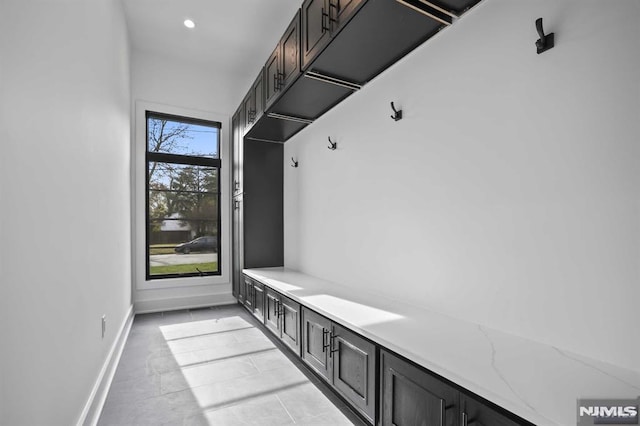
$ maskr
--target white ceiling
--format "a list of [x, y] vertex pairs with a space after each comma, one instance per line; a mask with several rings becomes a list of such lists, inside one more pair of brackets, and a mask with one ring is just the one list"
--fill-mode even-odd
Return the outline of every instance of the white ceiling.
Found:
[[[245, 90], [264, 64], [301, 4], [300, 0], [122, 0], [132, 43], [133, 49], [204, 66], [216, 71], [216, 78], [222, 78], [230, 82], [247, 82], [247, 87], [240, 87], [239, 91]], [[188, 17], [196, 23], [195, 29], [189, 30], [182, 24]]]

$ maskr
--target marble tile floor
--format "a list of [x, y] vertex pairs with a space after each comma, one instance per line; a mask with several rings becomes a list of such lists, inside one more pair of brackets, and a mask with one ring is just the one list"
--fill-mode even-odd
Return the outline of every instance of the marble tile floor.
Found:
[[135, 318], [102, 413], [98, 426], [163, 426], [290, 425], [366, 425], [341, 400], [330, 392], [325, 384], [307, 369], [298, 358], [274, 344], [275, 338], [258, 326], [257, 320], [238, 304], [219, 307], [139, 315]]

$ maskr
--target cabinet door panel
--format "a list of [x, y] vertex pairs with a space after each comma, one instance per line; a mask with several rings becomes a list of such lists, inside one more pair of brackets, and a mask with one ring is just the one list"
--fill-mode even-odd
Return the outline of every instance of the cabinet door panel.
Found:
[[245, 289], [245, 294], [244, 303], [246, 308], [251, 312], [253, 312], [253, 284], [251, 279], [245, 276], [243, 281]]
[[242, 197], [241, 195], [233, 199], [233, 249], [232, 264], [233, 274], [232, 278], [233, 282], [233, 289], [234, 295], [240, 303], [244, 303], [243, 278], [242, 270], [243, 266], [242, 239]]
[[357, 7], [365, 0], [330, 0], [330, 12], [331, 28], [334, 33], [336, 31], [346, 24], [351, 16], [357, 11]]
[[260, 118], [264, 111], [264, 70], [261, 70], [259, 75], [254, 83], [252, 87], [252, 93], [253, 107], [255, 112], [255, 116], [253, 118], [253, 124]]
[[436, 377], [385, 351], [381, 351], [381, 367], [382, 371], [381, 380], [381, 424], [402, 426], [407, 425], [442, 426], [440, 425], [453, 426], [459, 424], [458, 407], [458, 391]]
[[242, 192], [242, 168], [243, 154], [242, 150], [243, 146], [242, 122], [242, 108], [239, 108], [234, 115], [232, 119], [232, 135], [233, 141], [232, 145], [233, 153], [233, 190], [234, 196]]
[[260, 321], [264, 321], [264, 288], [263, 284], [253, 281], [253, 303], [254, 301], [253, 309], [253, 313]]
[[360, 412], [373, 421], [375, 414], [375, 360], [376, 356], [375, 345], [350, 331], [335, 324], [333, 330], [333, 371], [333, 384]]
[[290, 347], [296, 354], [300, 355], [300, 305], [297, 303], [281, 295], [281, 340]]
[[312, 368], [327, 380], [331, 380], [332, 369], [330, 361], [328, 344], [329, 340], [329, 334], [331, 331], [331, 322], [326, 318], [318, 314], [303, 307], [302, 312], [302, 359]]
[[314, 58], [324, 47], [329, 41], [331, 36], [329, 28], [328, 13], [328, 0], [305, 0], [302, 6], [301, 12], [302, 30], [301, 34], [302, 50], [302, 60], [303, 70], [307, 67]]
[[264, 69], [265, 75], [265, 97], [266, 107], [268, 107], [276, 98], [279, 93], [279, 77], [281, 70], [281, 61], [280, 46], [278, 45], [267, 61]]
[[253, 102], [251, 94], [251, 90], [244, 99], [243, 102], [244, 128], [248, 130], [252, 126], [253, 122], [252, 120], [253, 114]]
[[279, 337], [280, 337], [280, 328], [278, 312], [279, 298], [279, 294], [275, 292], [268, 287], [265, 292], [265, 319], [264, 319], [266, 327]]
[[298, 12], [287, 29], [281, 41], [282, 69], [282, 90], [286, 87], [297, 77], [300, 72], [301, 63], [300, 62], [300, 50], [299, 46], [300, 34], [300, 13]]

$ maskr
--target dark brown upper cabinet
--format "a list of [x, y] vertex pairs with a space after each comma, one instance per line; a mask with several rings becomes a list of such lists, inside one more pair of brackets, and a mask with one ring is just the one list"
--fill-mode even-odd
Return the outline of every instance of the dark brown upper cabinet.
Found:
[[333, 35], [335, 34], [342, 28], [357, 9], [365, 0], [304, 0], [301, 11], [302, 17], [302, 68], [306, 69], [311, 62], [317, 55], [328, 43]]
[[268, 109], [273, 103], [299, 75], [301, 71], [300, 52], [300, 11], [298, 11], [283, 35], [276, 48], [267, 61], [265, 67], [266, 81], [266, 105]]
[[233, 196], [236, 196], [242, 193], [243, 188], [242, 186], [243, 146], [244, 114], [243, 116], [244, 108], [244, 102], [241, 107], [235, 112], [232, 118], [232, 144], [233, 156], [232, 154], [233, 162], [233, 188], [232, 186]]
[[[453, 18], [445, 13], [433, 9], [418, 0], [366, 0], [352, 1], [325, 0], [326, 5], [320, 6], [321, 0], [306, 0], [303, 6], [303, 70], [309, 71], [359, 85], [363, 85], [452, 22]], [[329, 10], [327, 17], [322, 20], [316, 15], [324, 10]], [[331, 25], [323, 24], [328, 20]]]
[[243, 111], [244, 121], [243, 125], [244, 129], [248, 131], [261, 117], [264, 111], [264, 69], [262, 69], [250, 89], [243, 102]]

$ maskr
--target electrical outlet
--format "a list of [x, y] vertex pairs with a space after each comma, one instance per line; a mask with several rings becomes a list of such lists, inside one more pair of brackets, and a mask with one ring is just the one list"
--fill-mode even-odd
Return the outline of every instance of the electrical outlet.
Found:
[[101, 319], [102, 333], [102, 338], [104, 338], [106, 331], [106, 315], [103, 315]]

